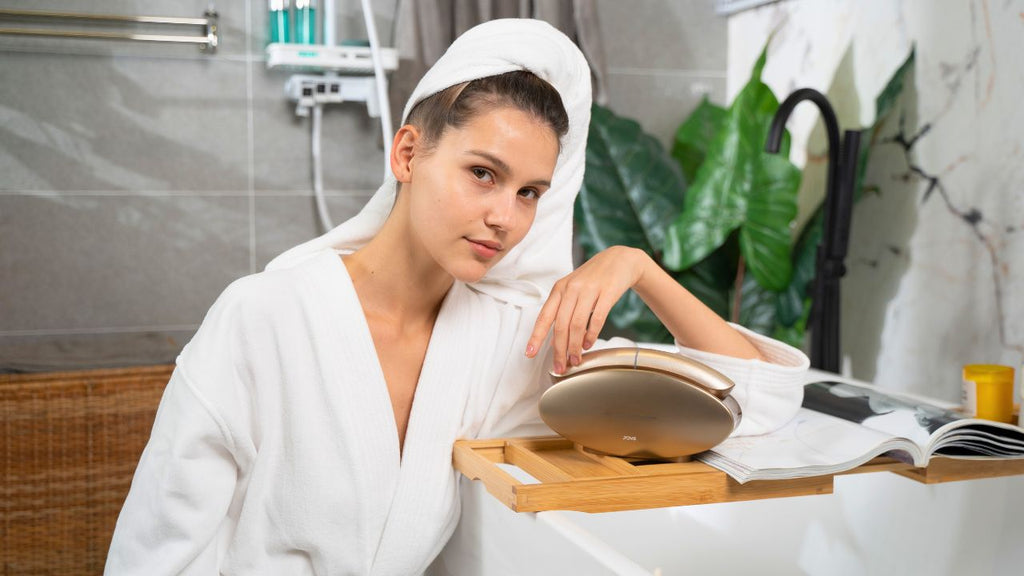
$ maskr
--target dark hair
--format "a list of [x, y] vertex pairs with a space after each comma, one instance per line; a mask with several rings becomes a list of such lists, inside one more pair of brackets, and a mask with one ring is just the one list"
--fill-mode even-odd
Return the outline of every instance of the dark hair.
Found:
[[480, 113], [504, 106], [510, 106], [531, 114], [548, 125], [559, 139], [567, 133], [569, 125], [568, 117], [558, 92], [547, 82], [528, 71], [518, 70], [494, 76], [481, 78], [452, 86], [426, 98], [415, 105], [408, 116], [407, 123], [415, 126], [421, 130], [428, 150], [441, 138], [448, 127], [460, 128]]

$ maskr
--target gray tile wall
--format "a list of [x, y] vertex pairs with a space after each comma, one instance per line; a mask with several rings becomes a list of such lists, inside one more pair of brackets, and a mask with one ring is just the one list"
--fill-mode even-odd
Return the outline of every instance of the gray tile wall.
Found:
[[[263, 55], [267, 22], [263, 1], [219, 0], [220, 47], [214, 56], [201, 53], [195, 46], [0, 36], [0, 371], [68, 369], [171, 362], [196, 329], [213, 300], [233, 279], [260, 270], [276, 254], [317, 234], [311, 179], [309, 120], [297, 118], [282, 92], [288, 73], [266, 70]], [[323, 140], [324, 180], [332, 217], [338, 222], [355, 213], [379, 183], [384, 164], [378, 125], [360, 104], [350, 104], [325, 110]], [[0, 2], [0, 8], [193, 17], [201, 17], [209, 0], [99, 1], [35, 0]], [[364, 36], [359, 0], [338, 0], [339, 38]], [[394, 0], [375, 0], [374, 8], [381, 40], [390, 46]]]
[[608, 70], [608, 91], [609, 105], [615, 112], [638, 120], [645, 131], [657, 137], [666, 147], [670, 147], [677, 127], [706, 95], [714, 103], [725, 104], [726, 87], [727, 19], [715, 14], [713, 0], [597, 0], [598, 13]]
[[[308, 120], [297, 118], [283, 95], [284, 72], [266, 70], [263, 55], [266, 23], [265, 2], [217, 1], [222, 46], [211, 56], [190, 46], [0, 36], [0, 371], [71, 369], [171, 362], [198, 326], [211, 303], [231, 280], [257, 271], [282, 250], [318, 234], [312, 194]], [[608, 61], [610, 106], [619, 113], [633, 117], [668, 146], [675, 129], [705, 93], [720, 102], [725, 93], [725, 21], [713, 15], [712, 0], [597, 1]], [[359, 104], [332, 107], [324, 112], [324, 178], [331, 214], [336, 223], [355, 213], [379, 183], [384, 161], [378, 126]], [[0, 1], [0, 8], [200, 17], [208, 0]], [[338, 38], [363, 35], [359, 0], [339, 0]], [[390, 46], [394, 0], [373, 0], [381, 41]]]

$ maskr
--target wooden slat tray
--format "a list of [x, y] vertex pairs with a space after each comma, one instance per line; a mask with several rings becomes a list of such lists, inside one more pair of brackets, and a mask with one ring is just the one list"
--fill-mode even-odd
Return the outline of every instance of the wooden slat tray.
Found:
[[894, 471], [898, 474], [926, 484], [930, 484], [1018, 475], [1024, 474], [1024, 459], [990, 460], [969, 460], [940, 457], [933, 457], [926, 468], [910, 468]]
[[[829, 475], [798, 479], [753, 481], [740, 484], [721, 471], [697, 461], [670, 463], [647, 463], [590, 453], [560, 436], [510, 439], [464, 440], [455, 442], [453, 458], [456, 469], [472, 480], [481, 480], [489, 492], [515, 512], [532, 512], [550, 510], [573, 510], [593, 513], [700, 504], [730, 502], [833, 493], [833, 476]], [[905, 463], [882, 457], [843, 474], [891, 471], [924, 483], [932, 483], [1020, 474], [1024, 474], [1024, 460], [1002, 461], [970, 461], [938, 458], [926, 469], [917, 469]], [[496, 464], [514, 465], [539, 481], [531, 484], [519, 481]]]

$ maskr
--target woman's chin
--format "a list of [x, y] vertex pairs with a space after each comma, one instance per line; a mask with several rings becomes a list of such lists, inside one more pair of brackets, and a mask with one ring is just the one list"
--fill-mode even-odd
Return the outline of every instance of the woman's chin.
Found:
[[453, 266], [448, 269], [449, 273], [458, 281], [469, 284], [474, 283], [480, 280], [484, 277], [491, 267], [491, 266], [475, 261], [474, 262], [460, 263]]

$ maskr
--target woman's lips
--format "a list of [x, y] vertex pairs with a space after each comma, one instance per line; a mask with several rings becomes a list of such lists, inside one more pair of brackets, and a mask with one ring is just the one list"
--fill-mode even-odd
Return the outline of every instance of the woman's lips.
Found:
[[494, 242], [482, 240], [475, 240], [468, 238], [465, 239], [470, 243], [473, 250], [477, 255], [485, 259], [492, 259], [501, 249], [501, 244]]

